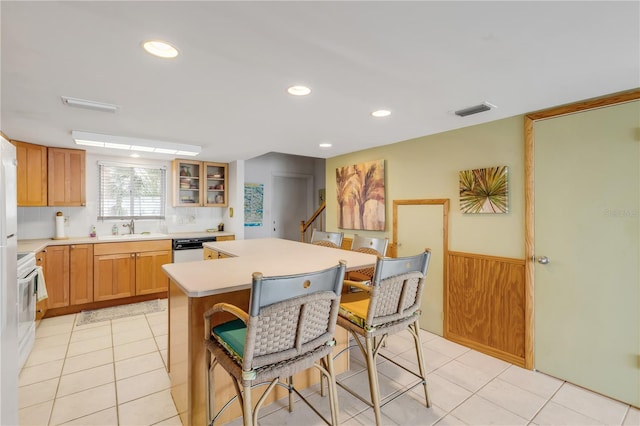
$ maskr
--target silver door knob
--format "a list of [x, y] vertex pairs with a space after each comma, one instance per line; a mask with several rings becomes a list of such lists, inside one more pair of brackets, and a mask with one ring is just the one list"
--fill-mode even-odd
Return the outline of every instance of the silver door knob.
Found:
[[549, 258], [545, 256], [542, 256], [537, 258], [537, 262], [544, 265], [549, 264], [550, 262]]

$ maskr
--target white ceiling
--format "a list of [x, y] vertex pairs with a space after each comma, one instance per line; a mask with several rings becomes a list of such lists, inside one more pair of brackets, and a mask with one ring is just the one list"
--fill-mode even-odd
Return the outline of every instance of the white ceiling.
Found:
[[[199, 158], [220, 161], [247, 159], [270, 151], [324, 158], [507, 117], [593, 97], [640, 87], [640, 2], [534, 2], [170, 2], [1, 2], [1, 130], [10, 138], [53, 146], [74, 147], [70, 132], [76, 130], [199, 145], [204, 148]], [[174, 61], [152, 57], [140, 48], [142, 41], [158, 37], [174, 44], [181, 53]], [[83, 110], [62, 105], [61, 95], [116, 104], [121, 108], [115, 114]], [[451, 112], [485, 101], [499, 108], [463, 119]], [[305, 83], [314, 90], [310, 96], [298, 98], [286, 94], [287, 86]], [[382, 107], [394, 112], [389, 118], [375, 119], [369, 113]], [[317, 147], [320, 141], [334, 144], [329, 150]]]

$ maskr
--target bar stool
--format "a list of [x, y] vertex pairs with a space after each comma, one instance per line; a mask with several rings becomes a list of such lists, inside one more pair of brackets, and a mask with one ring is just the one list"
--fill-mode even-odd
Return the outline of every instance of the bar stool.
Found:
[[[337, 384], [373, 408], [377, 425], [381, 424], [381, 407], [399, 396], [395, 395], [383, 402], [380, 398], [376, 360], [379, 355], [414, 375], [421, 380], [401, 393], [406, 392], [416, 386], [423, 385], [426, 407], [430, 407], [418, 320], [421, 313], [420, 304], [431, 253], [428, 248], [424, 253], [414, 256], [398, 258], [385, 258], [379, 257], [376, 263], [374, 275], [370, 285], [355, 281], [345, 280], [345, 285], [357, 287], [363, 291], [343, 294], [337, 323], [352, 335], [366, 360], [370, 389], [371, 400], [366, 400], [344, 384]], [[412, 371], [379, 353], [388, 335], [397, 333], [405, 329], [409, 331], [414, 340], [419, 372]]]
[[[212, 425], [227, 406], [237, 398], [242, 408], [244, 426], [257, 425], [258, 412], [271, 390], [277, 385], [289, 389], [289, 410], [293, 411], [293, 392], [297, 393], [325, 422], [330, 423], [294, 388], [292, 376], [296, 373], [315, 366], [320, 372], [322, 381], [326, 378], [329, 384], [329, 403], [331, 411], [331, 424], [338, 425], [338, 403], [332, 354], [335, 343], [334, 336], [346, 264], [341, 261], [337, 266], [321, 271], [287, 276], [265, 277], [259, 273], [254, 273], [248, 313], [231, 304], [218, 303], [204, 313], [205, 329], [206, 406], [207, 425]], [[214, 414], [213, 372], [219, 364], [231, 377], [237, 395]], [[231, 314], [237, 318], [212, 328], [212, 317], [217, 313]], [[268, 387], [259, 398], [254, 408], [251, 399], [251, 388], [268, 382]], [[286, 383], [281, 383], [279, 377], [289, 377]]]
[[343, 232], [328, 232], [318, 231], [314, 228], [310, 242], [312, 244], [335, 248], [341, 248], [343, 237]]

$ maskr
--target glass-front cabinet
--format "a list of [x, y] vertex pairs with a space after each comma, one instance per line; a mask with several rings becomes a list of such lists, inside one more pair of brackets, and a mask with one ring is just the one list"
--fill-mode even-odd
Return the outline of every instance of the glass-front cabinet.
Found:
[[172, 164], [173, 186], [173, 206], [177, 207], [181, 206], [190, 207], [204, 206], [211, 207], [227, 207], [227, 171], [228, 165], [224, 163], [205, 162], [189, 160], [175, 159]]
[[204, 169], [206, 177], [206, 184], [204, 202], [204, 206], [227, 206], [227, 169], [228, 165], [226, 163], [204, 162]]

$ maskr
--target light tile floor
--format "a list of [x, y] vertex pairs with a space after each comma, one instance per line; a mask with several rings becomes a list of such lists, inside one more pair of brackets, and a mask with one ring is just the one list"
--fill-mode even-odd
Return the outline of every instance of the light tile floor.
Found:
[[[169, 391], [169, 380], [165, 369], [167, 340], [167, 310], [163, 312], [77, 326], [75, 314], [43, 320], [37, 330], [35, 347], [20, 375], [19, 389], [20, 425], [181, 425]], [[423, 343], [432, 408], [424, 408], [424, 396], [418, 387], [387, 404], [382, 411], [385, 425], [602, 425], [640, 425], [640, 410], [537, 372], [528, 371], [446, 340], [429, 332], [423, 332]], [[278, 401], [260, 411], [260, 425], [320, 425], [325, 424], [304, 403], [298, 402], [293, 413], [284, 408], [286, 401]], [[339, 387], [340, 422], [346, 425], [372, 425], [374, 421], [372, 410]], [[388, 361], [381, 360], [379, 364], [381, 395], [396, 395], [414, 381], [413, 377]], [[391, 336], [384, 351], [403, 365], [415, 367], [415, 356], [408, 333]], [[338, 378], [363, 395], [368, 395], [368, 384], [362, 356], [353, 349], [351, 370]], [[305, 396], [328, 417], [328, 401], [320, 396], [317, 386], [304, 391]], [[242, 425], [241, 419], [235, 419], [230, 425]]]

